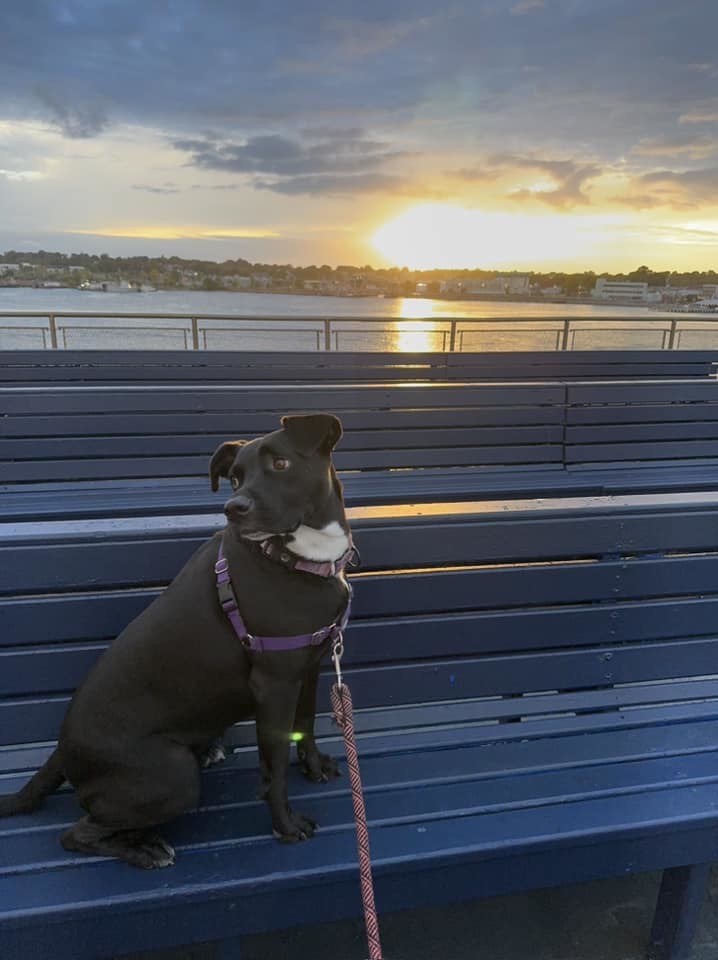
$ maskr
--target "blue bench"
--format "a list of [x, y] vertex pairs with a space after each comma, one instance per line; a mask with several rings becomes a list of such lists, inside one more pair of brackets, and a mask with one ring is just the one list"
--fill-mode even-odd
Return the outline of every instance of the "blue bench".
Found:
[[429, 381], [521, 381], [561, 379], [585, 380], [610, 379], [703, 378], [716, 375], [718, 352], [711, 350], [602, 350], [477, 352], [357, 352], [291, 351], [47, 350], [4, 350], [0, 352], [0, 385], [86, 385], [251, 383]]
[[348, 502], [360, 503], [473, 497], [485, 475], [510, 466], [521, 474], [534, 471], [540, 493], [552, 489], [551, 472], [561, 471], [565, 388], [559, 383], [497, 384], [390, 384], [273, 386], [263, 385], [132, 387], [0, 387], [0, 436], [0, 477], [5, 515], [30, 518], [77, 515], [109, 515], [215, 509], [217, 502], [206, 481], [208, 457], [226, 437], [253, 437], [274, 429], [282, 413], [329, 409], [341, 416], [347, 433], [334, 459], [346, 483]]
[[281, 413], [325, 409], [340, 414], [348, 432], [336, 456], [349, 504], [398, 503], [517, 496], [551, 496], [713, 488], [718, 464], [718, 382], [712, 378], [684, 380], [579, 382], [306, 384], [301, 386], [221, 385], [22, 387], [0, 387], [0, 484], [5, 518], [21, 519], [90, 516], [195, 513], [215, 509], [217, 499], [205, 484], [207, 459], [226, 436], [252, 437], [274, 428]]
[[[718, 858], [718, 643], [715, 627], [718, 610], [718, 494], [706, 494], [354, 508], [350, 516], [364, 564], [354, 578], [356, 610], [347, 635], [346, 668], [355, 703], [372, 843], [379, 912], [383, 912], [650, 870], [665, 870], [651, 941], [654, 960], [686, 957], [710, 862]], [[293, 775], [290, 789], [298, 805], [322, 824], [313, 841], [286, 848], [271, 839], [265, 807], [254, 799], [257, 766], [251, 726], [238, 726], [228, 734], [233, 751], [226, 763], [205, 773], [202, 807], [173, 825], [167, 836], [180, 852], [175, 869], [144, 873], [112, 860], [71, 856], [58, 845], [59, 830], [79, 815], [73, 793], [60, 790], [34, 815], [0, 821], [0, 957], [75, 960], [205, 941], [223, 941], [229, 957], [240, 958], [242, 934], [356, 915], [361, 911], [348, 779], [316, 787]], [[222, 518], [207, 516], [1, 524], [4, 572], [0, 584], [0, 793], [16, 790], [49, 753], [70, 693], [111, 637], [154, 597]], [[339, 736], [324, 713], [318, 722], [325, 749], [341, 754]], [[318, 703], [326, 709], [329, 677], [324, 675]], [[387, 956], [398, 955], [399, 946], [386, 942]]]

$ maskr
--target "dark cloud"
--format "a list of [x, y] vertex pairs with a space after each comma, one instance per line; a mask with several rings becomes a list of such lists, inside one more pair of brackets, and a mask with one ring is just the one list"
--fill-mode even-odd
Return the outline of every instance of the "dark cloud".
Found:
[[588, 183], [602, 174], [602, 168], [597, 164], [564, 159], [551, 159], [507, 153], [497, 153], [489, 156], [483, 165], [474, 169], [463, 168], [452, 172], [453, 176], [466, 181], [475, 182], [490, 182], [508, 174], [524, 171], [548, 176], [554, 187], [525, 188], [512, 191], [511, 196], [515, 198], [536, 199], [557, 207], [572, 206], [589, 203], [589, 198], [584, 190]]
[[667, 169], [659, 169], [636, 175], [632, 178], [625, 193], [613, 198], [617, 202], [635, 209], [646, 209], [658, 207], [668, 207], [678, 210], [695, 210], [714, 205], [718, 196], [718, 167], [705, 168], [679, 171]]
[[239, 142], [218, 139], [209, 135], [201, 139], [178, 139], [171, 143], [176, 149], [190, 154], [190, 164], [200, 169], [252, 176], [250, 182], [258, 189], [287, 194], [322, 194], [342, 195], [352, 192], [362, 193], [387, 189], [400, 183], [400, 179], [379, 170], [384, 164], [400, 155], [379, 141], [366, 138], [362, 130], [361, 129], [306, 130], [304, 139], [294, 139], [278, 134], [267, 134], [251, 137]]
[[59, 94], [42, 87], [36, 87], [35, 91], [38, 99], [47, 109], [51, 120], [66, 137], [73, 139], [88, 139], [98, 136], [107, 128], [109, 121], [105, 111], [99, 104], [94, 103], [68, 102]]
[[259, 4], [237, 4], [235, 0], [126, 0], [122, 3], [91, 3], [86, 0], [26, 0], [4, 6], [0, 39], [0, 82], [6, 111], [20, 117], [51, 114], [65, 136], [94, 136], [116, 120], [145, 124], [178, 134], [214, 125], [234, 139], [272, 129], [288, 134], [308, 128], [370, 126], [391, 129], [394, 139], [419, 110], [424, 122], [433, 115], [454, 115], [466, 134], [480, 116], [482, 136], [498, 141], [508, 131], [546, 141], [557, 135], [618, 148], [640, 137], [664, 135], [672, 123], [715, 95], [718, 8], [714, 0], [631, 0], [513, 0], [454, 0], [438, 9], [435, 0], [327, 0], [272, 0]]
[[654, 187], [679, 196], [683, 199], [698, 204], [708, 200], [715, 202], [718, 192], [718, 167], [711, 168], [675, 171], [665, 169], [653, 171], [643, 174], [638, 178], [640, 183], [647, 187]]
[[396, 190], [404, 185], [400, 177], [379, 173], [348, 174], [331, 174], [305, 175], [276, 180], [255, 180], [254, 185], [257, 189], [267, 190], [286, 195], [299, 195], [304, 194], [317, 195], [346, 196]]
[[[408, 152], [431, 154], [442, 169], [453, 163], [455, 179], [489, 183], [508, 169], [538, 175], [519, 179], [519, 197], [561, 208], [588, 203], [592, 180], [628, 157], [637, 199], [655, 204], [673, 198], [680, 206], [708, 196], [708, 181], [680, 179], [681, 171], [654, 181], [637, 179], [657, 167], [712, 166], [710, 136], [681, 138], [688, 124], [712, 124], [718, 116], [716, 93], [718, 10], [715, 0], [476, 0], [453, 0], [442, 6], [431, 0], [284, 0], [239, 4], [234, 0], [126, 0], [101, 4], [86, 0], [27, 0], [5, 4], [0, 31], [0, 120], [49, 120], [64, 137], [85, 140], [102, 135], [113, 124], [141, 125], [174, 145], [191, 167], [279, 193], [343, 194], [353, 184], [356, 191], [412, 189]], [[175, 188], [146, 182], [147, 174], [133, 174], [137, 189], [160, 194]], [[472, 155], [500, 161], [483, 163], [444, 158]], [[35, 169], [27, 164], [1, 162], [2, 169]], [[540, 178], [546, 188], [531, 187]]]
[[342, 136], [326, 136], [318, 143], [307, 143], [277, 134], [268, 134], [248, 138], [240, 142], [205, 139], [183, 139], [172, 141], [176, 149], [191, 153], [191, 164], [202, 169], [228, 171], [236, 173], [255, 173], [291, 176], [331, 172], [354, 173], [378, 166], [397, 155], [380, 142]]

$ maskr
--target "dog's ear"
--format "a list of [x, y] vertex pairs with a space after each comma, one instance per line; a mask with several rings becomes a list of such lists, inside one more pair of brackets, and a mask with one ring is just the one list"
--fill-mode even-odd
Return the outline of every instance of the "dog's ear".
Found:
[[292, 444], [301, 454], [310, 455], [317, 452], [326, 455], [330, 454], [342, 435], [342, 426], [340, 421], [336, 416], [329, 414], [313, 414], [315, 415], [284, 416], [281, 420], [282, 425]]
[[216, 492], [219, 488], [219, 477], [228, 477], [228, 472], [234, 461], [239, 447], [243, 446], [248, 441], [242, 440], [224, 442], [218, 447], [211, 458], [209, 470], [211, 489]]

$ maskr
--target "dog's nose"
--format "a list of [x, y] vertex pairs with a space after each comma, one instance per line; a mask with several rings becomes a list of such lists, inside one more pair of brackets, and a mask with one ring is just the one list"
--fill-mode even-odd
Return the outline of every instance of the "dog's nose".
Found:
[[242, 495], [238, 495], [229, 500], [225, 505], [224, 510], [225, 514], [230, 521], [240, 519], [248, 514], [254, 506], [254, 502], [250, 497]]

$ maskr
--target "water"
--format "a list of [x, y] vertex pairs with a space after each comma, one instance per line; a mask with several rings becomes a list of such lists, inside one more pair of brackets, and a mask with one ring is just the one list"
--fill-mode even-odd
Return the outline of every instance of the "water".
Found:
[[[671, 321], [679, 323], [678, 347], [718, 347], [718, 322], [641, 308], [574, 304], [439, 300], [416, 298], [348, 298], [254, 293], [169, 291], [141, 294], [119, 294], [60, 289], [0, 288], [0, 349], [50, 346], [48, 313], [73, 311], [84, 316], [57, 319], [57, 346], [71, 348], [192, 348], [192, 316], [198, 316], [199, 346], [210, 349], [325, 349], [324, 317], [332, 317], [331, 343], [333, 349], [437, 350], [449, 348], [450, 318], [463, 318], [457, 323], [456, 348], [468, 350], [525, 349], [555, 349], [561, 345], [565, 318], [574, 318], [569, 331], [568, 348], [667, 347]], [[37, 311], [46, 314], [39, 318], [1, 317], [2, 312]], [[97, 313], [140, 313], [138, 318], [101, 318]], [[152, 318], [154, 313], [175, 315], [171, 318]], [[237, 319], [210, 319], [213, 314]], [[274, 323], [266, 321], [279, 317], [290, 319]]]

